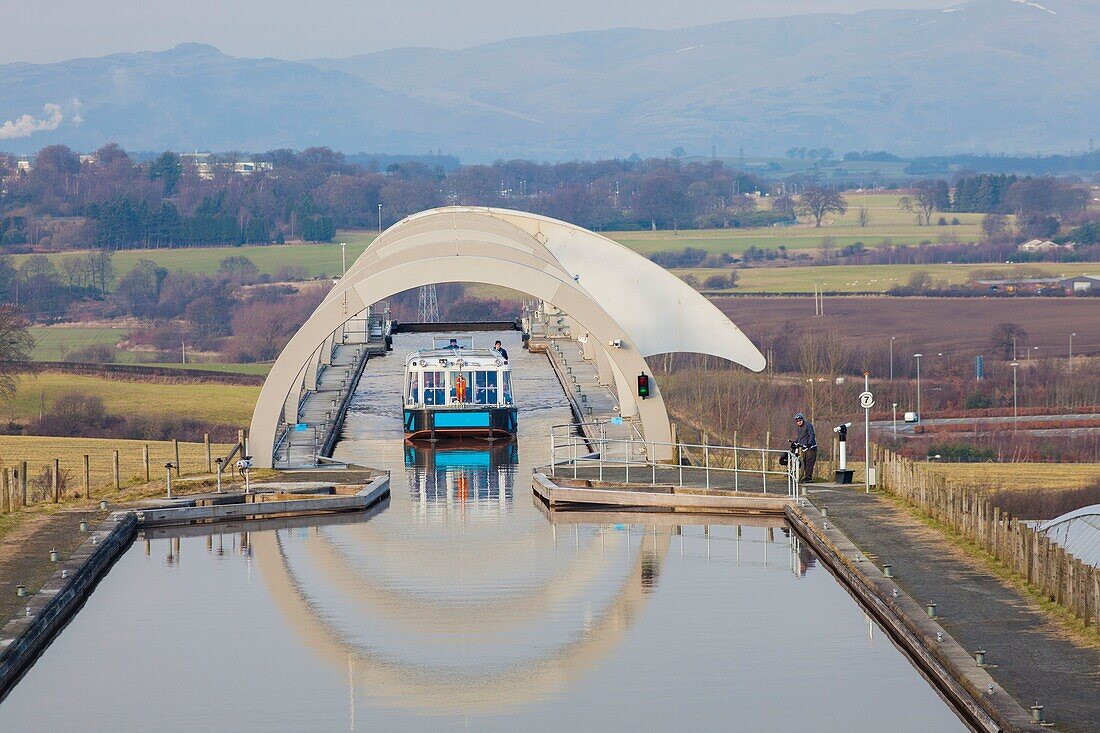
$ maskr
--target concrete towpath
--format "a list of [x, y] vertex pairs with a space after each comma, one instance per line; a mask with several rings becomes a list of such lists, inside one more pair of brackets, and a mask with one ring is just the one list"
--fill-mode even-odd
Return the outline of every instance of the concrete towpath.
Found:
[[818, 485], [808, 487], [811, 500], [819, 507], [827, 507], [829, 518], [879, 567], [888, 562], [897, 577], [895, 582], [923, 606], [935, 601], [944, 628], [968, 650], [986, 649], [991, 676], [1026, 708], [1037, 701], [1045, 707], [1046, 719], [1054, 723], [1053, 730], [1075, 733], [1100, 731], [1100, 645], [1089, 646], [1076, 640], [1034, 602], [946, 538], [942, 532], [923, 523], [910, 509], [879, 493], [865, 494], [861, 488]]

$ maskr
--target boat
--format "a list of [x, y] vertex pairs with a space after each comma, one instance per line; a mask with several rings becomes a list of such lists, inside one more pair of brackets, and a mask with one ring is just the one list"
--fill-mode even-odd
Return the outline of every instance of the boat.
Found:
[[474, 347], [470, 336], [433, 338], [433, 348], [415, 351], [406, 356], [403, 402], [404, 437], [410, 441], [476, 437], [491, 438], [513, 438], [519, 425], [511, 387], [511, 367], [502, 354], [494, 350]]

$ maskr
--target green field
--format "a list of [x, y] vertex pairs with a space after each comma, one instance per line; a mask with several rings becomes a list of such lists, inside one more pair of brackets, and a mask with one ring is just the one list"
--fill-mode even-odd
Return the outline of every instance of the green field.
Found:
[[20, 378], [15, 396], [10, 402], [0, 403], [0, 418], [24, 423], [37, 418], [42, 404], [48, 409], [51, 403], [61, 394], [68, 391], [76, 391], [99, 396], [110, 413], [124, 415], [172, 416], [207, 421], [211, 423], [245, 426], [250, 421], [260, 387], [248, 385], [207, 384], [175, 384], [146, 381], [127, 381], [97, 377], [48, 372]]
[[32, 359], [36, 361], [63, 361], [71, 351], [88, 346], [99, 345], [113, 346], [128, 337], [130, 329], [121, 327], [38, 326], [28, 329], [35, 342]]
[[[944, 278], [950, 284], [961, 284], [967, 281], [974, 270], [996, 268], [999, 266], [963, 265], [841, 265], [822, 267], [753, 268], [736, 270], [739, 277], [738, 286], [730, 293], [811, 293], [819, 282], [823, 290], [834, 292], [884, 292], [895, 286], [906, 284], [914, 272], [928, 272], [935, 282]], [[1072, 276], [1084, 271], [1097, 271], [1100, 266], [1077, 263], [1040, 263], [1027, 265], [1051, 276]], [[701, 283], [710, 275], [728, 271], [715, 269], [684, 269], [672, 271], [681, 276], [690, 274]], [[1006, 270], [1010, 266], [1000, 266]]]
[[[169, 270], [211, 274], [217, 272], [220, 261], [230, 256], [244, 256], [253, 261], [263, 274], [273, 275], [284, 266], [302, 266], [314, 277], [339, 275], [341, 271], [341, 251], [338, 243], [320, 244], [257, 245], [234, 247], [206, 247], [142, 250], [122, 250], [114, 253], [113, 258], [116, 279], [129, 271], [142, 259], [150, 260]], [[363, 251], [375, 235], [371, 232], [341, 232], [347, 246], [347, 261], [349, 266]], [[59, 253], [46, 255], [56, 262], [73, 253]], [[17, 268], [29, 255], [16, 255], [12, 257]]]

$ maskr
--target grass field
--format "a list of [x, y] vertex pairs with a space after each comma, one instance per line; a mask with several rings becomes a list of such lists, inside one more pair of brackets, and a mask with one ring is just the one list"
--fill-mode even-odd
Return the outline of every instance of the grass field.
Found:
[[[207, 247], [143, 250], [122, 250], [113, 254], [113, 264], [117, 278], [127, 273], [142, 259], [148, 259], [169, 270], [211, 274], [217, 272], [220, 260], [233, 256], [244, 256], [253, 261], [263, 274], [272, 275], [283, 266], [300, 266], [305, 268], [311, 276], [335, 276], [341, 273], [341, 251], [338, 243], [315, 244], [258, 245], [234, 247]], [[374, 237], [374, 232], [348, 232], [342, 241], [347, 242], [347, 262], [349, 266], [362, 252]], [[17, 268], [29, 255], [16, 255], [12, 257]], [[47, 254], [56, 262], [72, 253]]]
[[1038, 463], [937, 463], [930, 466], [934, 472], [945, 477], [950, 484], [990, 492], [1005, 490], [1013, 491], [1074, 489], [1090, 486], [1100, 480], [1100, 464]]
[[[150, 450], [151, 478], [155, 481], [164, 477], [164, 463], [175, 461], [172, 443], [168, 441], [141, 441], [106, 439], [21, 436], [0, 436], [0, 466], [12, 466], [25, 459], [28, 463], [28, 476], [33, 479], [50, 466], [55, 458], [59, 459], [61, 469], [69, 472], [69, 492], [82, 489], [83, 455], [89, 455], [93, 498], [97, 489], [113, 484], [113, 451], [119, 450], [121, 482], [127, 483], [145, 480], [141, 446], [148, 445]], [[205, 473], [207, 465], [204, 446], [200, 443], [180, 443], [181, 474]], [[215, 444], [211, 449], [214, 457], [227, 455], [232, 446]]]
[[125, 415], [169, 415], [221, 424], [244, 426], [250, 421], [259, 390], [259, 386], [216, 384], [177, 384], [143, 381], [127, 381], [90, 376], [52, 373], [21, 377], [14, 400], [0, 405], [0, 417], [21, 423], [36, 419], [43, 401], [47, 409], [62, 392], [74, 390], [99, 396], [110, 413]]
[[[825, 291], [854, 293], [859, 292], [885, 292], [893, 287], [906, 284], [914, 272], [927, 272], [936, 281], [943, 279], [954, 285], [965, 283], [973, 271], [994, 269], [1011, 270], [1012, 265], [837, 265], [825, 267], [750, 268], [738, 270], [738, 286], [730, 293], [813, 293], [816, 283], [820, 283]], [[1050, 276], [1071, 277], [1079, 274], [1100, 272], [1100, 264], [1064, 263], [1037, 263], [1026, 265]], [[684, 269], [673, 271], [679, 275], [691, 274], [701, 283], [710, 275], [726, 271], [711, 269]]]
[[101, 345], [114, 346], [129, 335], [130, 329], [121, 327], [38, 326], [29, 328], [30, 335], [35, 339], [35, 346], [31, 358], [36, 361], [63, 361], [69, 352], [86, 346]]
[[[927, 240], [935, 242], [942, 238], [967, 241], [979, 239], [982, 214], [945, 214], [949, 221], [956, 216], [961, 220], [958, 226], [916, 226], [916, 216], [897, 207], [901, 195], [886, 193], [865, 194], [849, 193], [849, 210], [844, 216], [827, 218], [820, 229], [803, 220], [796, 226], [758, 229], [604, 232], [607, 236], [643, 254], [664, 250], [679, 250], [689, 246], [712, 252], [742, 253], [751, 246], [774, 249], [783, 244], [791, 251], [819, 249], [825, 237], [831, 237], [838, 248], [862, 241], [869, 248], [886, 237], [898, 244], [914, 244]], [[233, 256], [249, 257], [264, 274], [272, 275], [283, 266], [302, 266], [313, 276], [333, 276], [342, 272], [339, 243], [140, 250], [125, 250], [115, 253], [113, 261], [117, 277], [126, 274], [140, 259], [149, 259], [170, 270], [192, 272], [215, 273], [222, 258]], [[373, 230], [340, 231], [336, 239], [347, 243], [347, 263], [353, 262], [377, 235]], [[864, 206], [871, 212], [871, 223], [865, 228], [858, 227], [858, 209]], [[16, 255], [13, 260], [17, 266], [29, 255]], [[760, 208], [769, 209], [769, 199], [761, 199]], [[67, 253], [47, 255], [57, 259], [65, 257]]]

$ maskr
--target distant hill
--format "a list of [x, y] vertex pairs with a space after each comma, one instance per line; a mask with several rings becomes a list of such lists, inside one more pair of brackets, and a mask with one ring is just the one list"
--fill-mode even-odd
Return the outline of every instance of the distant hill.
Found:
[[732, 154], [741, 146], [756, 154], [776, 154], [795, 146], [890, 150], [902, 154], [969, 152], [1034, 152], [1084, 148], [1100, 128], [1100, 96], [1095, 93], [1095, 71], [1100, 65], [1100, 4], [1092, 0], [975, 0], [947, 10], [881, 10], [848, 15], [816, 15], [739, 21], [667, 31], [622, 29], [510, 40], [457, 51], [409, 48], [346, 58], [297, 62], [229, 57], [211, 47], [191, 44], [156, 53], [123, 54], [44, 65], [0, 65], [0, 149], [27, 152], [58, 141], [86, 151], [110, 140], [132, 149], [192, 148], [249, 151], [324, 144], [345, 151], [378, 150], [418, 153], [437, 148], [468, 160], [526, 157], [557, 159], [666, 154], [681, 146], [691, 155]]

